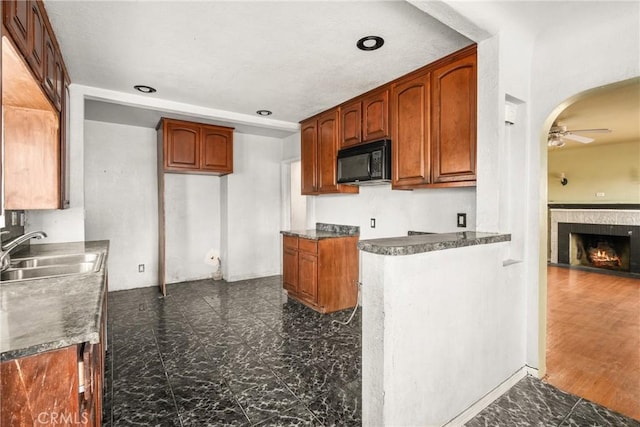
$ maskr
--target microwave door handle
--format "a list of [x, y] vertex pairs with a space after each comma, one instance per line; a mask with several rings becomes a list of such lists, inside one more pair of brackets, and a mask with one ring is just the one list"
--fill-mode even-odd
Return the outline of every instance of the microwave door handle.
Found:
[[371, 153], [368, 153], [367, 158], [367, 169], [368, 177], [371, 178], [371, 160], [372, 156]]

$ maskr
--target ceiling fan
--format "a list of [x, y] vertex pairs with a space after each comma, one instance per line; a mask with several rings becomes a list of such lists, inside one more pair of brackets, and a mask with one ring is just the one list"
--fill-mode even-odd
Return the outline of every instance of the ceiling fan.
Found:
[[554, 123], [549, 132], [548, 143], [548, 147], [563, 147], [566, 143], [564, 139], [571, 140], [582, 143], [589, 143], [594, 141], [595, 139], [575, 134], [576, 133], [611, 133], [610, 129], [603, 128], [595, 129], [590, 129], [568, 130], [566, 126], [559, 125]]

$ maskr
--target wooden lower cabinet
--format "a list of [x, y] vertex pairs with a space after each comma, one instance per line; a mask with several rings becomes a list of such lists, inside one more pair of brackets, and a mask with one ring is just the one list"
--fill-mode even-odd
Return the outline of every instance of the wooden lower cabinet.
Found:
[[84, 343], [7, 361], [0, 363], [0, 426], [24, 427], [53, 425], [97, 427], [102, 426], [102, 406], [104, 385], [106, 338], [106, 308], [107, 303], [105, 295], [99, 343]]
[[294, 293], [298, 292], [298, 237], [283, 236], [283, 285], [286, 290]]
[[323, 313], [329, 313], [353, 307], [357, 304], [358, 260], [357, 236], [328, 238], [316, 240], [293, 236], [284, 235], [283, 240], [283, 286], [290, 296], [317, 311]]

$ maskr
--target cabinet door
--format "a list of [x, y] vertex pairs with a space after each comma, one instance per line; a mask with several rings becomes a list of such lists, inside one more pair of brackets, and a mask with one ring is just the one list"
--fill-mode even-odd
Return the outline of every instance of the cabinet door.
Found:
[[390, 134], [388, 125], [389, 121], [389, 90], [385, 89], [381, 91], [373, 93], [364, 98], [362, 102], [362, 107], [363, 141], [367, 142], [381, 139], [388, 138]]
[[336, 172], [336, 163], [339, 117], [338, 110], [334, 109], [325, 113], [318, 118], [318, 193], [327, 193], [338, 192]]
[[44, 37], [44, 71], [43, 88], [51, 100], [53, 100], [57, 108], [60, 109], [60, 98], [57, 92], [58, 80], [57, 74], [59, 71], [56, 65], [56, 51], [54, 45], [48, 32], [45, 32]]
[[341, 131], [340, 144], [340, 148], [344, 148], [358, 144], [362, 141], [362, 104], [360, 100], [355, 101], [340, 108], [341, 114], [341, 118], [340, 127]]
[[283, 251], [283, 284], [284, 288], [295, 293], [298, 292], [298, 251], [284, 246]]
[[200, 127], [196, 125], [175, 121], [167, 121], [166, 127], [165, 152], [165, 167], [170, 170], [196, 170], [200, 168]]
[[302, 123], [301, 128], [301, 193], [304, 195], [310, 195], [317, 194], [317, 123], [315, 119], [311, 119]]
[[67, 77], [66, 79], [63, 65], [63, 61], [58, 51], [55, 58], [55, 83], [54, 88], [55, 94], [55, 98], [60, 104], [60, 108], [62, 108], [62, 101], [64, 96], [68, 96], [68, 94], [65, 94]]
[[5, 26], [12, 37], [13, 41], [20, 51], [27, 57], [29, 53], [28, 37], [29, 37], [28, 25], [31, 5], [28, 1], [20, 0], [11, 0], [7, 1], [3, 1], [3, 16]]
[[233, 150], [233, 146], [232, 131], [215, 127], [207, 127], [202, 128], [201, 139], [202, 156], [201, 163], [202, 170], [209, 170], [224, 173], [231, 173], [233, 170], [233, 158], [232, 154]]
[[393, 164], [392, 177], [392, 186], [400, 188], [411, 188], [430, 182], [430, 112], [429, 108], [430, 98], [430, 73], [425, 74], [403, 80], [395, 84], [392, 90], [392, 160]]
[[58, 112], [4, 106], [4, 173], [5, 209], [58, 209], [60, 205], [61, 174], [60, 167], [60, 153], [61, 144], [59, 131], [60, 119]]
[[63, 414], [73, 420], [82, 420], [79, 406], [80, 402], [78, 391], [78, 354], [77, 345], [63, 348], [7, 361], [0, 362], [0, 396], [0, 426], [18, 426], [71, 425], [70, 421], [64, 424], [57, 416]]
[[299, 294], [304, 298], [314, 303], [317, 303], [318, 291], [318, 259], [317, 255], [301, 251], [298, 254], [298, 266], [299, 270], [298, 287]]
[[469, 56], [443, 66], [433, 71], [433, 174], [435, 182], [476, 181], [476, 54]]
[[46, 31], [43, 16], [36, 1], [29, 1], [30, 6], [29, 17], [30, 21], [28, 29], [29, 33], [28, 39], [29, 53], [27, 58], [38, 80], [42, 81], [44, 70], [44, 51], [45, 33]]

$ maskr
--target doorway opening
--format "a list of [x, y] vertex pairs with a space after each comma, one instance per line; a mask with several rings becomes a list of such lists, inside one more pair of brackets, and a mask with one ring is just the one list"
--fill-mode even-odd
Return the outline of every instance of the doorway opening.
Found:
[[[640, 286], [634, 258], [637, 229], [637, 219], [640, 215], [640, 178], [636, 161], [640, 156], [640, 128], [637, 118], [640, 113], [640, 77], [584, 92], [572, 97], [565, 109], [557, 113], [552, 128], [565, 127], [578, 138], [566, 138], [560, 145], [554, 135], [550, 135], [547, 150], [547, 233], [548, 245], [546, 275], [546, 381], [560, 389], [587, 399], [630, 417], [640, 419], [640, 383], [638, 377], [640, 370]], [[612, 132], [586, 132], [582, 136], [579, 130], [610, 129]]]
[[306, 228], [307, 206], [306, 196], [301, 196], [301, 160], [290, 162], [290, 222], [291, 220], [290, 228], [296, 230], [301, 230]]

